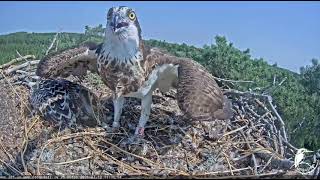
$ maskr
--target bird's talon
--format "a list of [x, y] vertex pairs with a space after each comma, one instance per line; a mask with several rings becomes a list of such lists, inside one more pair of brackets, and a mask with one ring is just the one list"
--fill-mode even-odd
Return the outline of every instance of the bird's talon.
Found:
[[144, 135], [144, 127], [139, 127], [136, 129], [135, 136], [138, 136], [143, 137]]
[[120, 128], [120, 125], [117, 123], [113, 123], [111, 130], [113, 132], [118, 132]]
[[118, 132], [119, 132], [120, 128], [121, 127], [112, 127], [111, 130], [113, 133]]
[[128, 145], [137, 144], [138, 144], [142, 141], [143, 137], [144, 136], [137, 135], [133, 135], [133, 136], [122, 142], [121, 145], [123, 147]]
[[105, 128], [106, 132], [110, 132], [108, 133], [112, 132], [112, 127], [109, 126], [105, 124], [105, 125], [102, 126], [104, 130]]

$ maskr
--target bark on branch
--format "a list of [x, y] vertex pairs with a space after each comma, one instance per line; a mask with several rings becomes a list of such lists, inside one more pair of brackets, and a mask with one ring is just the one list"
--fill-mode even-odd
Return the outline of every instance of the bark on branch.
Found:
[[54, 37], [54, 38], [51, 43], [46, 52], [45, 55], [48, 55], [49, 52], [52, 48], [57, 39], [59, 32], [57, 32], [55, 36]]
[[35, 65], [39, 63], [41, 61], [39, 60], [35, 60], [33, 61], [28, 61], [24, 63], [11, 68], [6, 70], [5, 73], [6, 74], [10, 74], [18, 70], [26, 67], [30, 65]]
[[13, 59], [7, 63], [0, 66], [0, 69], [3, 69], [8, 67], [13, 64], [23, 61], [24, 60], [33, 59], [37, 58], [33, 55], [28, 55], [24, 56]]

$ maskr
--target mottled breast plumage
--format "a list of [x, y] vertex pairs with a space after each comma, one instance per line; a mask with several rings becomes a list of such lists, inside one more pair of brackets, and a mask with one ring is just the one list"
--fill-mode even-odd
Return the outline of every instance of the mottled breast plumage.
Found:
[[145, 80], [145, 72], [142, 66], [143, 58], [143, 54], [139, 51], [135, 54], [130, 57], [118, 57], [113, 54], [109, 49], [105, 47], [98, 56], [97, 60], [98, 72], [100, 76], [106, 85], [108, 87], [118, 96], [125, 95], [131, 92], [137, 91], [142, 85]]

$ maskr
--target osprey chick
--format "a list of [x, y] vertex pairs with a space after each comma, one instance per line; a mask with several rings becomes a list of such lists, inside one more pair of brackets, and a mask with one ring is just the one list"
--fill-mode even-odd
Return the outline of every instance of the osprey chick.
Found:
[[31, 88], [31, 95], [29, 100], [33, 110], [41, 116], [46, 120], [64, 128], [66, 126], [70, 128], [75, 127], [77, 122], [81, 122], [87, 125], [94, 125], [101, 124], [99, 119], [103, 116], [100, 112], [98, 105], [98, 98], [91, 92], [86, 88], [81, 85], [71, 82], [67, 80], [60, 79], [56, 80], [49, 79], [45, 80], [40, 80], [36, 86]]
[[107, 14], [107, 22], [104, 42], [98, 45], [86, 44], [76, 48], [67, 50], [62, 53], [46, 57], [42, 59], [38, 66], [37, 75], [48, 78], [73, 74], [79, 76], [86, 74], [87, 70], [98, 73], [101, 77], [104, 83], [113, 91], [114, 115], [113, 128], [118, 128], [120, 125], [120, 117], [126, 97], [134, 97], [142, 99], [142, 106], [141, 114], [138, 125], [134, 134], [142, 137], [145, 125], [149, 118], [152, 101], [152, 92], [158, 88], [163, 92], [167, 91], [172, 87], [177, 89], [177, 99], [180, 109], [192, 120], [203, 120], [226, 119], [230, 118], [233, 114], [231, 108], [231, 104], [224, 95], [212, 76], [204, 67], [192, 60], [187, 58], [178, 58], [162, 51], [157, 48], [150, 49], [144, 46], [141, 34], [141, 30], [135, 10], [122, 6], [110, 8]]

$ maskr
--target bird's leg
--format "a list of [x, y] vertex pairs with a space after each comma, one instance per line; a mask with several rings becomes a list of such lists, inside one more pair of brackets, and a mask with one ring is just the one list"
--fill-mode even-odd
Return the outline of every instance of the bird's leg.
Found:
[[121, 96], [113, 99], [114, 109], [114, 120], [112, 125], [112, 129], [114, 130], [119, 128], [120, 126], [120, 119], [122, 112], [123, 107], [125, 100], [125, 98]]
[[147, 121], [148, 121], [151, 109], [152, 99], [152, 91], [150, 91], [147, 95], [142, 98], [141, 105], [141, 114], [138, 125], [137, 126], [135, 132], [135, 134], [125, 141], [124, 140], [121, 144], [121, 146], [129, 145], [127, 144], [139, 143], [142, 138], [144, 135], [144, 128]]
[[149, 118], [151, 109], [152, 99], [152, 91], [150, 91], [147, 95], [142, 98], [141, 107], [141, 115], [140, 117], [138, 126], [136, 128], [135, 132], [135, 136], [140, 136], [141, 138], [144, 134], [144, 129], [145, 125]]

